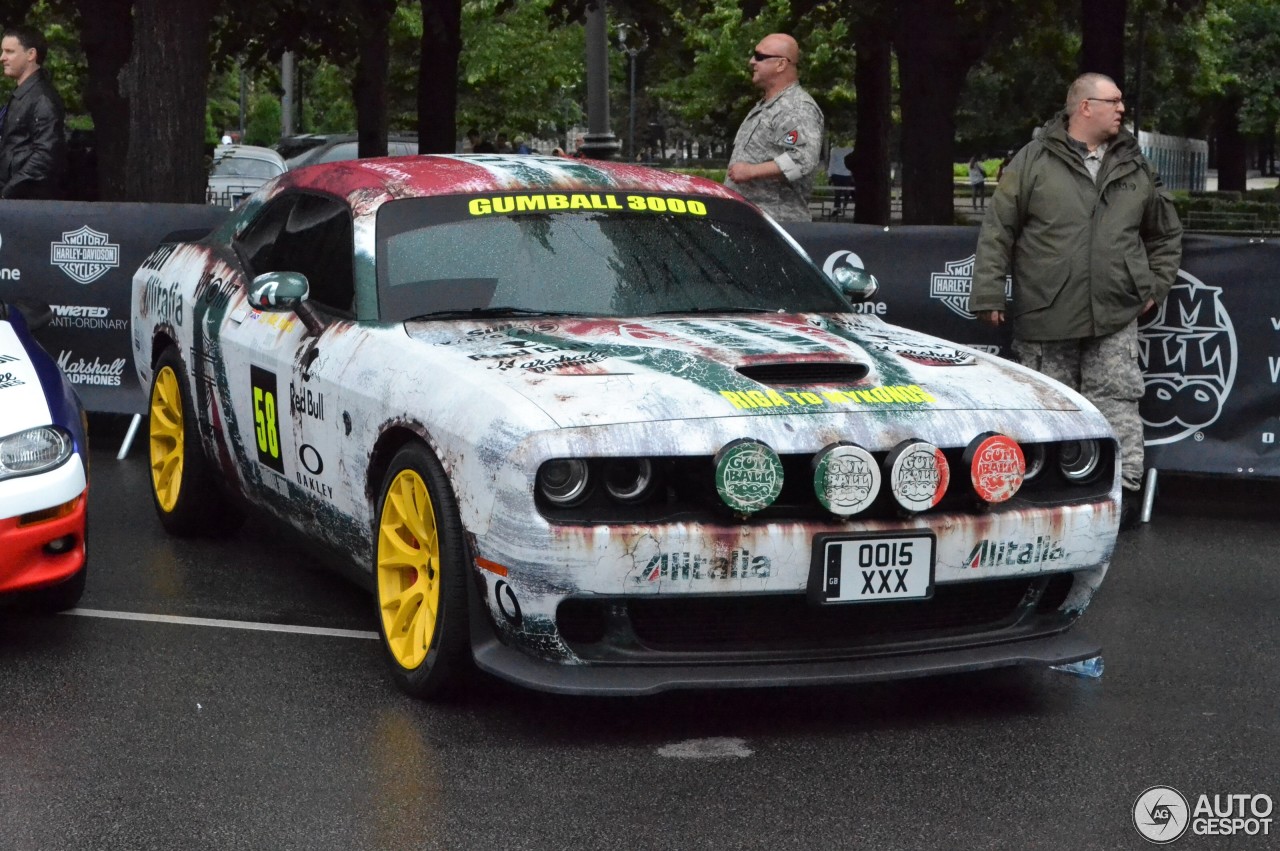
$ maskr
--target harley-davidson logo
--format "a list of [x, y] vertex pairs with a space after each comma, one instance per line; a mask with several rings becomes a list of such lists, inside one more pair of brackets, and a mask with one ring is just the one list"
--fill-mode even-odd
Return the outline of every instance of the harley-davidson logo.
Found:
[[51, 243], [50, 263], [59, 267], [71, 278], [81, 284], [89, 284], [120, 264], [119, 245], [110, 242], [108, 234], [98, 232], [87, 226], [83, 226], [76, 230], [62, 233], [62, 242]]

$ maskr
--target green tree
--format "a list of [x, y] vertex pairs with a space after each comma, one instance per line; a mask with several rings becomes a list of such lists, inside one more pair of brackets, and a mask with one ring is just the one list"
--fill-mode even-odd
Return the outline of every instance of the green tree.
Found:
[[517, 3], [504, 3], [499, 0], [469, 0], [462, 5], [462, 48], [458, 84], [458, 124], [462, 127], [474, 126], [491, 136], [500, 130], [515, 135], [556, 136], [581, 119], [580, 101], [585, 97], [585, 36], [583, 27], [572, 24], [551, 9], [551, 0], [527, 0]]
[[854, 63], [853, 42], [843, 3], [772, 0], [750, 5], [736, 0], [701, 0], [695, 3], [663, 0], [683, 48], [680, 63], [668, 67], [662, 80], [651, 89], [666, 111], [680, 119], [693, 134], [726, 144], [760, 95], [752, 86], [747, 61], [756, 42], [773, 31], [793, 34], [801, 46], [801, 83], [823, 109], [829, 133], [847, 137], [852, 131], [852, 109], [855, 99], [851, 80]]

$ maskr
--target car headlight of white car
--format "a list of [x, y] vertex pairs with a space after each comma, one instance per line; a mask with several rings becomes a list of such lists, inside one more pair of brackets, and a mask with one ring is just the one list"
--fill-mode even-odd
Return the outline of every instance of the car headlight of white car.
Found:
[[66, 462], [73, 452], [73, 442], [71, 436], [60, 428], [49, 426], [41, 426], [0, 438], [0, 480], [41, 473], [54, 469]]

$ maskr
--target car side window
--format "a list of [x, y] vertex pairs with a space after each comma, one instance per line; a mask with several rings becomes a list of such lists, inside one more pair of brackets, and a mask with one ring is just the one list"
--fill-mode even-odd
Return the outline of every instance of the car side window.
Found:
[[253, 275], [276, 271], [299, 272], [307, 277], [312, 301], [339, 313], [352, 315], [354, 302], [353, 250], [353, 227], [350, 213], [345, 203], [337, 199], [308, 194], [297, 194], [285, 200], [286, 204], [266, 210], [241, 241], [251, 265]]
[[273, 264], [272, 255], [278, 238], [285, 225], [294, 206], [300, 196], [293, 194], [273, 199], [261, 213], [236, 240], [237, 246], [249, 268], [250, 278], [265, 272], [279, 270]]

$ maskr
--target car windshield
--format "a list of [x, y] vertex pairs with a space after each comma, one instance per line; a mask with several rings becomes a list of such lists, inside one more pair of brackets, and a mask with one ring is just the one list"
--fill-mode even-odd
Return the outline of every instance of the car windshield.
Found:
[[305, 159], [305, 164], [310, 165], [328, 163], [340, 161], [353, 160], [358, 158], [358, 143], [354, 141], [338, 143], [323, 151], [317, 156]]
[[713, 312], [835, 312], [849, 309], [830, 281], [763, 217], [742, 203], [726, 199], [623, 192], [536, 193], [406, 199], [385, 203], [377, 215], [377, 257], [380, 316], [389, 321], [490, 311], [615, 316]]
[[211, 169], [211, 176], [230, 177], [240, 177], [269, 179], [281, 173], [281, 168], [276, 164], [270, 161], [244, 157], [229, 156], [218, 160]]

